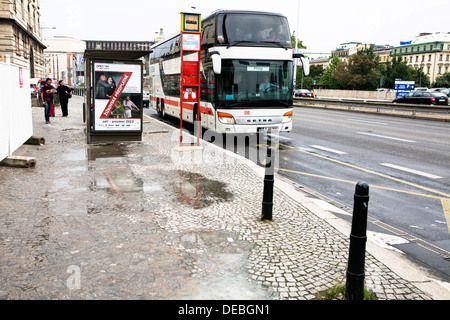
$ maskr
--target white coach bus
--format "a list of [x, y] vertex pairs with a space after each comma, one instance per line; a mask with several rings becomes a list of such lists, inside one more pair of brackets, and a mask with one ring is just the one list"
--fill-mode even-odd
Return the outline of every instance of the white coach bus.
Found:
[[[218, 10], [202, 20], [201, 72], [201, 89], [200, 106], [193, 104], [184, 104], [183, 120], [192, 123], [200, 111], [201, 127], [221, 133], [255, 133], [261, 130], [291, 131], [293, 110], [293, 58], [301, 58], [306, 76], [309, 72], [309, 61], [300, 54], [293, 54], [290, 31], [287, 18], [280, 14], [262, 12]], [[176, 118], [180, 118], [180, 71], [181, 67], [180, 32], [152, 46], [150, 58], [150, 103], [160, 117], [172, 116]], [[184, 54], [184, 60], [190, 59], [189, 55]], [[191, 57], [198, 57], [197, 53]]]

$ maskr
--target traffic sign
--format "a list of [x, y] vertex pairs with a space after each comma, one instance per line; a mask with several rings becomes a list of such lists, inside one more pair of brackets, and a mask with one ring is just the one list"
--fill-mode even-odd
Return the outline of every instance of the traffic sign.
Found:
[[413, 81], [396, 81], [395, 84], [395, 90], [407, 91], [411, 91], [415, 89], [415, 82]]

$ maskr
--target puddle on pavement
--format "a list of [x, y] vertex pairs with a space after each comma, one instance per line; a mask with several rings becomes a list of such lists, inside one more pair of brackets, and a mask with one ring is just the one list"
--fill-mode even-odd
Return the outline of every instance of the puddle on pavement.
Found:
[[126, 156], [127, 154], [126, 149], [126, 145], [122, 144], [107, 144], [103, 145], [98, 145], [90, 146], [87, 150], [87, 159], [90, 161], [126, 161]]
[[171, 173], [175, 174], [175, 180], [173, 184], [173, 187], [178, 200], [182, 204], [187, 205], [196, 209], [206, 208], [216, 202], [225, 201], [229, 201], [234, 195], [226, 189], [226, 184], [222, 182], [208, 179], [201, 174], [182, 171], [171, 171]]
[[95, 188], [104, 189], [112, 193], [121, 195], [122, 196], [126, 193], [142, 192], [147, 193], [151, 193], [163, 191], [163, 188], [157, 183], [147, 183], [142, 179], [136, 176], [127, 165], [127, 163], [143, 160], [145, 161], [147, 157], [141, 158], [132, 158], [128, 157], [128, 145], [121, 143], [116, 143], [112, 144], [96, 145], [90, 146], [87, 150], [87, 158], [91, 164], [91, 169], [94, 167], [93, 162], [100, 163], [104, 162], [112, 164], [106, 169], [101, 169], [96, 167], [95, 169], [103, 174], [99, 176], [92, 182], [91, 189]]
[[191, 272], [193, 288], [186, 296], [176, 298], [185, 299], [202, 299], [210, 300], [214, 299], [227, 300], [258, 300], [273, 299], [272, 293], [260, 285], [248, 279], [249, 275], [247, 272], [248, 257], [253, 245], [245, 242], [239, 241], [237, 234], [229, 232], [216, 230], [216, 231], [189, 232], [180, 235], [179, 240], [184, 250], [197, 253], [185, 256], [190, 258], [186, 264]]

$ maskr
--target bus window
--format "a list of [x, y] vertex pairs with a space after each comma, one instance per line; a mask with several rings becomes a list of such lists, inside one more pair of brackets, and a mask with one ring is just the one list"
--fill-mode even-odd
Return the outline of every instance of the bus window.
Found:
[[284, 17], [265, 14], [256, 14], [236, 13], [234, 14], [228, 14], [223, 18], [224, 30], [218, 27], [218, 33], [222, 33], [226, 35], [226, 39], [220, 34], [217, 35], [219, 43], [223, 41], [228, 44], [245, 43], [256, 43], [260, 45], [263, 45], [271, 43], [278, 43], [287, 48], [291, 48], [291, 39], [287, 19]]

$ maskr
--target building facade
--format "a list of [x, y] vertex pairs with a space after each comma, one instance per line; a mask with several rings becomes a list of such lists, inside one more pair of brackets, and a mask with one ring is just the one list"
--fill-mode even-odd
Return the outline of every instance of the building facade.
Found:
[[404, 42], [392, 49], [391, 55], [400, 55], [402, 58], [408, 65], [417, 69], [421, 69], [430, 79], [431, 83], [435, 82], [438, 77], [445, 73], [450, 71], [450, 33], [422, 33], [410, 41]]
[[45, 50], [45, 71], [46, 77], [58, 80], [64, 80], [66, 85], [79, 86], [84, 84], [84, 52], [86, 48], [86, 42], [69, 37], [59, 36], [54, 36], [56, 37], [44, 39], [44, 43], [47, 47]]
[[0, 60], [5, 61], [8, 55], [11, 62], [20, 66], [26, 67], [30, 69], [30, 78], [44, 77], [44, 52], [45, 46], [41, 38], [41, 28], [39, 0], [0, 0]]

